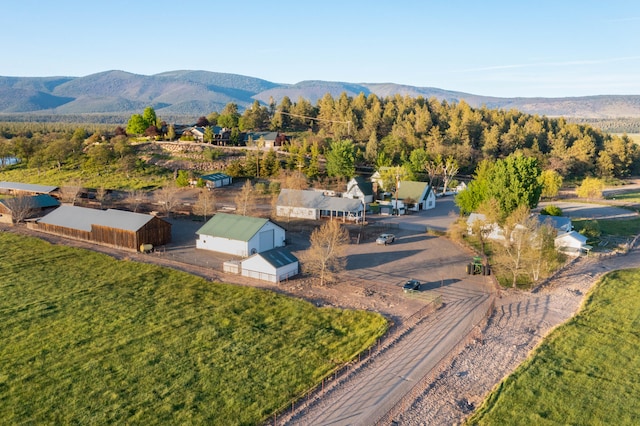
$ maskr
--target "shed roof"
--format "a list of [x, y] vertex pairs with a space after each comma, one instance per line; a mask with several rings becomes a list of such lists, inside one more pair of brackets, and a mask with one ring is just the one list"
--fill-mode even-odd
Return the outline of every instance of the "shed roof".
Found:
[[206, 235], [231, 239], [241, 241], [249, 241], [265, 224], [269, 222], [269, 219], [225, 213], [217, 213], [196, 232], [197, 235]]
[[54, 191], [59, 188], [56, 186], [52, 186], [44, 185], [32, 184], [17, 182], [12, 182], [2, 181], [0, 184], [0, 190], [12, 190], [29, 192], [40, 193], [46, 194]]
[[206, 180], [213, 181], [217, 181], [227, 179], [231, 176], [224, 173], [213, 173], [211, 174], [201, 176], [201, 179]]
[[576, 231], [571, 231], [561, 234], [559, 234], [556, 238], [556, 240], [561, 240], [572, 239], [577, 241], [581, 243], [582, 244], [586, 244], [588, 238], [585, 236]]
[[58, 226], [90, 232], [93, 224], [117, 229], [132, 231], [137, 231], [155, 217], [153, 216], [144, 214], [118, 210], [114, 209], [102, 210], [67, 205], [63, 205], [58, 208], [38, 221], [38, 223], [48, 224]]
[[[30, 209], [42, 209], [59, 206], [60, 202], [55, 198], [47, 194], [39, 194], [27, 197], [29, 204]], [[7, 201], [12, 199], [0, 199], [0, 203], [4, 204], [11, 211], [11, 202], [7, 203]]]
[[260, 256], [271, 265], [277, 268], [297, 262], [298, 262], [298, 258], [291, 253], [288, 249], [284, 248], [275, 248], [270, 250], [255, 254], [255, 256]]

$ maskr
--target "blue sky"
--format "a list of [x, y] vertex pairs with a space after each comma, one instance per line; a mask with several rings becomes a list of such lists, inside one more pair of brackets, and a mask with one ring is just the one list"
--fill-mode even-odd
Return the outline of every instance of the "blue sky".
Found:
[[388, 2], [353, 0], [312, 2], [294, 1], [216, 1], [194, 0], [168, 1], [9, 0], [2, 7], [0, 76], [82, 76], [114, 69], [147, 75], [179, 69], [200, 70], [247, 75], [278, 83], [294, 83], [306, 80], [338, 81], [356, 83], [394, 83], [437, 88], [497, 97], [555, 97], [611, 94], [640, 95], [640, 2], [635, 0], [579, 1], [570, 0], [508, 1], [417, 0]]

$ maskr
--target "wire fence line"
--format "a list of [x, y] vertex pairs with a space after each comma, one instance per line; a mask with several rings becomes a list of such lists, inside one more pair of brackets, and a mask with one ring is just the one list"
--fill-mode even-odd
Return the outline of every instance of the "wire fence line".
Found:
[[440, 295], [403, 321], [402, 326], [398, 327], [392, 324], [391, 331], [379, 339], [368, 349], [360, 353], [357, 358], [337, 368], [326, 377], [316, 386], [306, 391], [290, 405], [279, 410], [265, 424], [270, 425], [285, 425], [300, 418], [319, 403], [322, 399], [352, 379], [363, 369], [377, 358], [392, 348], [406, 336], [424, 319], [430, 314], [436, 311], [442, 304], [442, 297]]
[[472, 325], [464, 338], [457, 343], [446, 355], [438, 361], [437, 365], [418, 381], [408, 393], [402, 397], [389, 409], [372, 416], [372, 419], [376, 419], [373, 424], [383, 426], [381, 425], [397, 424], [395, 419], [400, 415], [407, 411], [415, 402], [452, 363], [454, 360], [464, 349], [468, 345], [482, 340], [483, 331], [492, 315], [495, 309], [495, 297], [489, 297], [485, 303], [485, 309], [482, 310], [478, 309], [474, 315]]

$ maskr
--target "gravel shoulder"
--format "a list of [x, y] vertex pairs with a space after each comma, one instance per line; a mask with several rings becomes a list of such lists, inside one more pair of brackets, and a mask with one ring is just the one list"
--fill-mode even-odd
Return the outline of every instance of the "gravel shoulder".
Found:
[[579, 258], [537, 292], [505, 291], [496, 302], [496, 308], [480, 339], [464, 348], [445, 369], [410, 406], [396, 421], [401, 425], [449, 425], [461, 423], [480, 405], [490, 391], [525, 360], [549, 332], [569, 319], [580, 309], [588, 292], [605, 273], [613, 270], [640, 267], [640, 250], [636, 249], [627, 254], [603, 258], [595, 256]]

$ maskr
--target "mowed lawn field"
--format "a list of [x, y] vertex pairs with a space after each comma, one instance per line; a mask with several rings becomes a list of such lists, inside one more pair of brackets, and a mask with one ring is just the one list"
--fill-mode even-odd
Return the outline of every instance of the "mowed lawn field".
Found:
[[316, 307], [310, 303], [258, 289], [215, 283], [178, 271], [129, 261], [120, 261], [94, 252], [50, 244], [40, 240], [1, 232], [0, 241], [0, 424], [221, 424], [258, 424], [302, 394], [334, 369], [374, 343], [387, 330], [387, 321], [376, 313]]
[[506, 379], [493, 391], [480, 409], [467, 423], [482, 425], [554, 425], [561, 424], [584, 425], [640, 425], [640, 294], [640, 269], [612, 272], [606, 275], [589, 295], [581, 312], [567, 323], [552, 332], [531, 358]]

